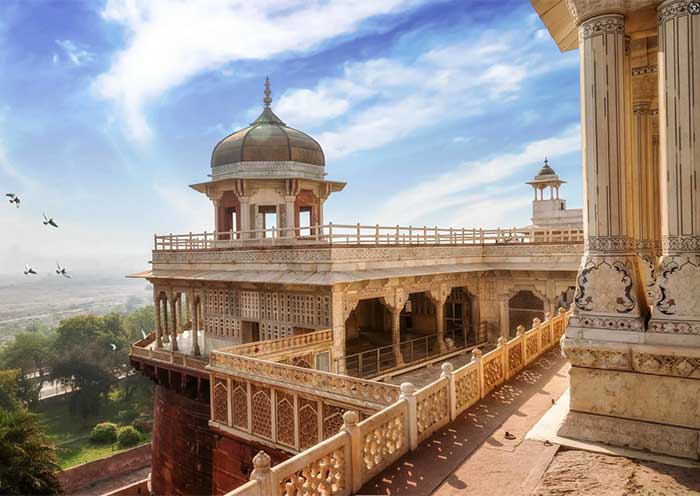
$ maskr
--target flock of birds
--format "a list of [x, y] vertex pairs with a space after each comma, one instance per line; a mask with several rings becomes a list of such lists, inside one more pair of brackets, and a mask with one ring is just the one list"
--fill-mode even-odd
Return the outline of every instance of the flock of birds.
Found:
[[[21, 202], [19, 196], [14, 193], [6, 193], [5, 196], [9, 199], [9, 203], [19, 209]], [[44, 226], [50, 226], [54, 228], [59, 228], [59, 226], [53, 218], [48, 216], [45, 212], [42, 212], [43, 216], [43, 222]], [[64, 267], [57, 261], [55, 270], [56, 274], [70, 279], [67, 269]], [[24, 275], [36, 275], [39, 273], [27, 264], [25, 264]]]

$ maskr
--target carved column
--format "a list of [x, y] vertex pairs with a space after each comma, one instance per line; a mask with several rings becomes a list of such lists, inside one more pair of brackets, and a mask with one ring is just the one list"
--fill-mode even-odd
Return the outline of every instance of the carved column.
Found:
[[166, 296], [160, 296], [159, 304], [162, 310], [161, 313], [161, 318], [163, 339], [163, 343], [170, 343], [170, 322], [169, 315], [168, 300]]
[[396, 366], [402, 365], [405, 363], [400, 348], [400, 315], [406, 303], [408, 295], [400, 288], [391, 291], [391, 292], [382, 298], [385, 304], [391, 313], [391, 322], [392, 344]]
[[436, 328], [437, 342], [440, 352], [444, 352], [446, 350], [446, 346], [444, 336], [445, 325], [444, 312], [444, 306], [451, 292], [451, 288], [444, 286], [439, 286], [439, 287], [431, 289], [428, 294], [435, 307], [435, 324]]
[[583, 157], [585, 250], [577, 278], [576, 304], [566, 337], [599, 340], [636, 341], [642, 339], [628, 331], [644, 331], [644, 321], [638, 298], [640, 284], [636, 266], [635, 244], [629, 231], [628, 212], [630, 198], [626, 181], [626, 126], [624, 89], [625, 41], [623, 16], [618, 14], [606, 14], [588, 18], [579, 25], [579, 40], [581, 68], [582, 141]]
[[155, 344], [156, 348], [163, 348], [162, 335], [161, 312], [161, 308], [159, 296], [159, 293], [156, 287], [154, 285], [154, 309], [155, 327], [156, 339]]
[[333, 348], [332, 352], [335, 363], [335, 372], [339, 374], [346, 374], [346, 364], [345, 360], [346, 354], [346, 320], [359, 303], [359, 300], [350, 298], [342, 291], [334, 291], [332, 294], [332, 315], [333, 337]]
[[194, 295], [194, 293], [190, 292], [187, 299], [188, 303], [188, 313], [191, 317], [192, 346], [191, 353], [195, 356], [199, 356], [201, 353], [199, 343], [199, 328], [200, 320], [198, 304], [198, 299]]
[[649, 330], [650, 332], [668, 334], [664, 337], [650, 336], [650, 340], [666, 343], [698, 344], [700, 331], [700, 145], [697, 141], [700, 124], [700, 52], [697, 41], [700, 37], [700, 8], [696, 2], [685, 0], [667, 0], [658, 7], [660, 149], [662, 255], [657, 276], [656, 299]]
[[[251, 212], [250, 203], [250, 196], [239, 196], [240, 208], [240, 212], [241, 226], [238, 228], [242, 231], [248, 231], [253, 229], [250, 216]], [[243, 238], [248, 238], [252, 236], [248, 233], [246, 234], [241, 234], [240, 237]]]
[[295, 237], [297, 233], [293, 230], [295, 227], [296, 218], [295, 213], [295, 204], [296, 196], [285, 196], [285, 218], [286, 222], [283, 227], [290, 229], [284, 232], [283, 237]]
[[654, 112], [652, 106], [657, 94], [658, 81], [657, 66], [653, 58], [654, 52], [650, 51], [648, 37], [632, 41], [632, 55], [636, 65], [631, 68], [631, 97], [632, 103], [631, 136], [631, 168], [629, 181], [631, 186], [631, 213], [632, 231], [637, 247], [638, 268], [642, 285], [642, 299], [645, 305], [644, 314], [648, 313], [654, 301], [655, 273], [659, 244], [657, 220], [658, 205], [658, 175], [652, 140], [652, 121]]
[[482, 327], [486, 327], [485, 331], [484, 338], [490, 342], [495, 343], [500, 334], [500, 323], [501, 317], [500, 302], [497, 295], [497, 280], [491, 275], [487, 273], [481, 273], [479, 279], [478, 299], [479, 311], [479, 332], [483, 333]]
[[171, 310], [172, 315], [171, 320], [171, 330], [172, 334], [171, 339], [171, 351], [179, 351], [178, 344], [177, 340], [178, 340], [177, 330], [178, 320], [178, 304], [179, 300], [172, 294], [169, 299]]

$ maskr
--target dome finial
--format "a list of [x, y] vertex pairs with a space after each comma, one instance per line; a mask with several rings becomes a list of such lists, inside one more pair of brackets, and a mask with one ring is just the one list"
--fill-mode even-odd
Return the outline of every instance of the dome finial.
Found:
[[266, 77], [264, 94], [265, 94], [263, 101], [265, 105], [265, 107], [269, 108], [272, 101], [271, 94], [269, 77]]
[[547, 165], [548, 165], [548, 160], [546, 156], [545, 155], [544, 164]]

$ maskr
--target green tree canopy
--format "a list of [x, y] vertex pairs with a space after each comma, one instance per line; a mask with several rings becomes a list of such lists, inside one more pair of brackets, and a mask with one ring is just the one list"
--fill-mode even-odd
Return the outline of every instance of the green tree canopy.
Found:
[[53, 338], [47, 335], [35, 333], [25, 332], [16, 335], [14, 340], [3, 347], [0, 353], [0, 367], [7, 369], [20, 369], [25, 373], [31, 372], [37, 370], [43, 377], [43, 370], [47, 365], [50, 359]]
[[0, 474], [0, 494], [7, 495], [50, 495], [63, 493], [56, 475], [59, 468], [56, 462], [55, 450], [45, 435], [42, 428], [35, 415], [20, 407], [15, 409], [0, 409]]

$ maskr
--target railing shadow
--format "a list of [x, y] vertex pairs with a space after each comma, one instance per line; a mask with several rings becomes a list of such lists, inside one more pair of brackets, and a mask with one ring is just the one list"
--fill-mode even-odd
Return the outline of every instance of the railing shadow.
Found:
[[[520, 411], [520, 407], [536, 395], [549, 393], [544, 387], [553, 377], [557, 376], [566, 362], [558, 347], [554, 347], [510, 380], [499, 386], [483, 399], [457, 417], [454, 421], [436, 432], [415, 450], [409, 452], [400, 459], [362, 487], [358, 494], [402, 494], [414, 496], [429, 495], [445, 481], [450, 479], [457, 468], [475, 452], [480, 446], [486, 442], [493, 446], [503, 445], [498, 441], [490, 437], [510, 415], [528, 416]], [[459, 488], [459, 484], [451, 487]]]

